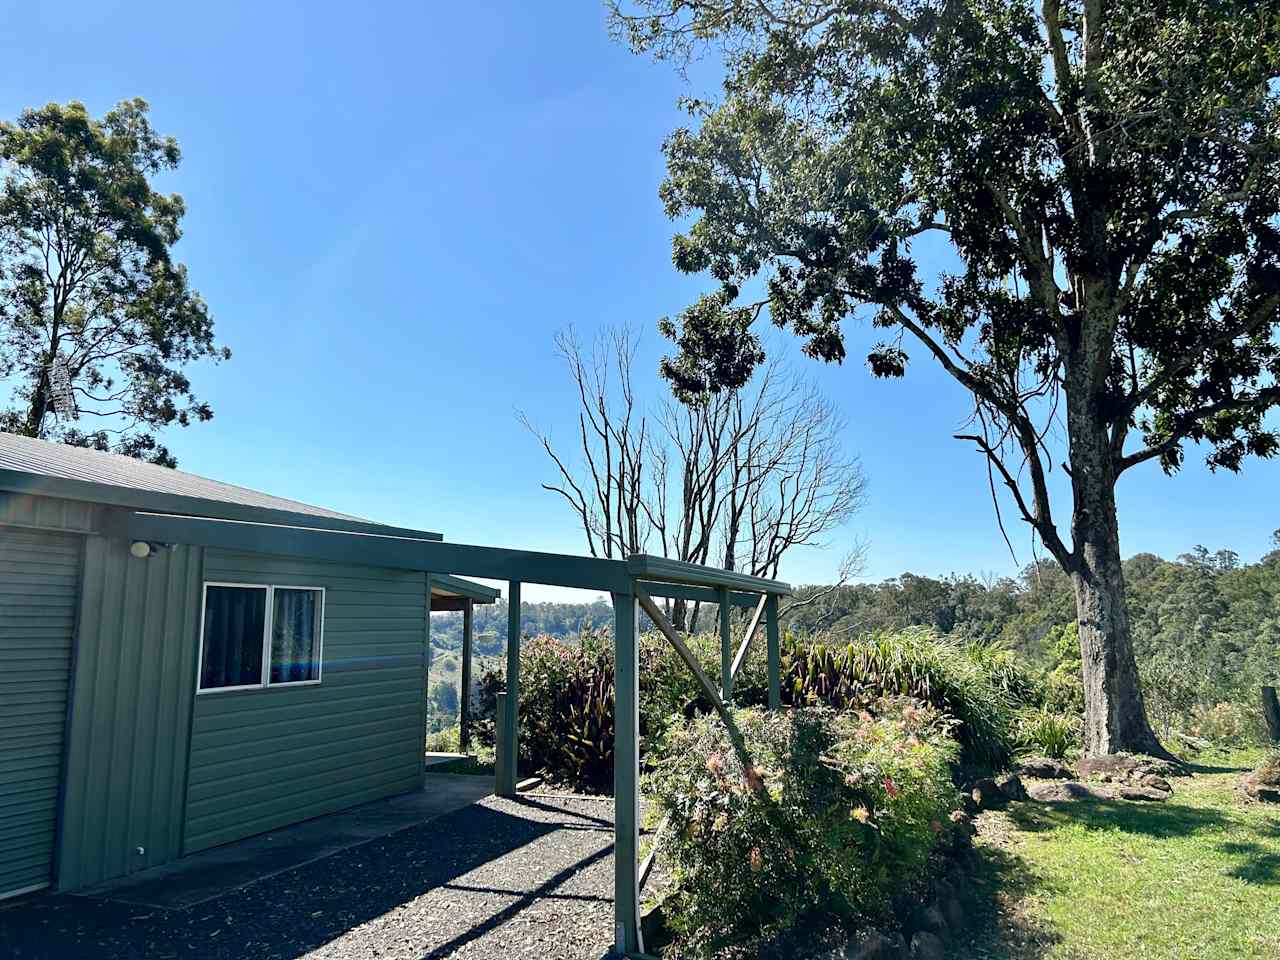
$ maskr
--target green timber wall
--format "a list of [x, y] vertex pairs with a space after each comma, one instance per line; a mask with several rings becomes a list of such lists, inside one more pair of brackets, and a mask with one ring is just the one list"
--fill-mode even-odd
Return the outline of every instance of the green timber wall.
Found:
[[77, 655], [74, 671], [57, 873], [58, 889], [74, 889], [176, 859], [180, 854], [184, 794], [198, 632], [201, 548], [178, 546], [160, 550], [147, 560], [131, 557], [127, 540], [87, 537], [80, 599]]
[[264, 583], [325, 587], [322, 682], [316, 686], [207, 693], [195, 696], [183, 852], [190, 853], [371, 800], [416, 789], [421, 785], [426, 618], [426, 578], [420, 573], [207, 550], [204, 574], [205, 581]]
[[0, 898], [48, 886], [52, 879], [69, 678], [73, 654], [83, 536], [0, 524]]

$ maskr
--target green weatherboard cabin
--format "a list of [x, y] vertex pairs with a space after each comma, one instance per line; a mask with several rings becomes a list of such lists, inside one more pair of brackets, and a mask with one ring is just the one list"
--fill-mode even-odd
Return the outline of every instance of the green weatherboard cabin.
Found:
[[[779, 598], [791, 591], [783, 582], [641, 554], [620, 560], [444, 542], [442, 535], [375, 523], [118, 456], [0, 433], [0, 898], [48, 888], [74, 890], [371, 800], [424, 788], [425, 711], [431, 610], [463, 610], [462, 685], [468, 685], [473, 604], [493, 602], [500, 592], [462, 577], [505, 581], [508, 601], [505, 695], [499, 697], [495, 793], [514, 796], [517, 778], [522, 583], [534, 583], [607, 592], [614, 608], [615, 688], [614, 793], [614, 911], [616, 952], [643, 955], [638, 903], [647, 868], [639, 866], [639, 617], [642, 609], [694, 673], [709, 700], [728, 710], [735, 678], [757, 633], [765, 636], [770, 707], [780, 702]], [[713, 603], [719, 611], [720, 677], [715, 685], [671, 625], [658, 601], [675, 599]], [[740, 642], [732, 633], [732, 607], [754, 610]], [[463, 697], [462, 736], [469, 729]]]
[[118, 456], [0, 433], [0, 898], [51, 887], [68, 891], [166, 862], [190, 853], [422, 785], [428, 593], [434, 609], [458, 609], [470, 602], [491, 602], [499, 591], [455, 578], [358, 562], [132, 538], [118, 528], [118, 512], [128, 508], [242, 524], [296, 526], [344, 533], [355, 542], [365, 535], [439, 540], [439, 535], [392, 528]]

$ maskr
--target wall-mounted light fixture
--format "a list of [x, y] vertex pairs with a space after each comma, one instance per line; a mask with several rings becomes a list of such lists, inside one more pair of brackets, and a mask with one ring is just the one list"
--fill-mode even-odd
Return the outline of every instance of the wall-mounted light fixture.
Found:
[[146, 559], [150, 557], [154, 551], [153, 545], [146, 541], [136, 540], [131, 543], [130, 552], [133, 557], [140, 559]]

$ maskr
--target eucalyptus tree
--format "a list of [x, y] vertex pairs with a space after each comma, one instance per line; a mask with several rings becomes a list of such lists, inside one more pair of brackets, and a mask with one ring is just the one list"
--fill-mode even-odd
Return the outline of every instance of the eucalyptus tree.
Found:
[[200, 296], [189, 287], [186, 268], [171, 257], [185, 207], [181, 196], [154, 191], [150, 179], [177, 166], [181, 156], [175, 139], [157, 134], [149, 123], [145, 100], [124, 101], [97, 120], [78, 101], [24, 111], [15, 123], [0, 123], [0, 382], [9, 386], [8, 408], [0, 408], [0, 428], [19, 434], [118, 451], [173, 467], [174, 459], [152, 432], [159, 427], [211, 419], [211, 408], [195, 396], [184, 366], [201, 358], [224, 359], [230, 352], [215, 344], [212, 321]]
[[[958, 435], [985, 456], [992, 481], [1006, 485], [1018, 513], [1073, 582], [1085, 679], [1087, 751], [1164, 753], [1145, 715], [1125, 604], [1115, 493], [1121, 475], [1150, 461], [1175, 472], [1189, 442], [1199, 444], [1212, 468], [1239, 469], [1247, 456], [1271, 457], [1280, 443], [1267, 413], [1280, 403], [1280, 229], [1280, 6], [1243, 0], [638, 0], [611, 8], [611, 26], [633, 49], [681, 64], [709, 47], [724, 63], [723, 93], [712, 102], [688, 101], [691, 123], [665, 142], [668, 175], [660, 191], [668, 214], [689, 225], [673, 241], [677, 269], [710, 274], [717, 286], [661, 327], [679, 348], [662, 369], [679, 392], [696, 395], [741, 385], [765, 356], [754, 325], [763, 317], [803, 339], [805, 352], [823, 361], [844, 361], [849, 321], [863, 318], [883, 335], [866, 357], [872, 375], [900, 378], [914, 354], [940, 365], [971, 396], [973, 429]], [[1060, 448], [1073, 497], [1055, 513], [1047, 475]]]

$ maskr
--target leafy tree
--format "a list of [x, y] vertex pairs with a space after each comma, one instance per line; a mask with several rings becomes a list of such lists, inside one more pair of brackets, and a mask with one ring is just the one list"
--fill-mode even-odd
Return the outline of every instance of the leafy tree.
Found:
[[78, 102], [26, 110], [14, 124], [0, 123], [0, 379], [12, 383], [8, 408], [0, 408], [0, 430], [121, 452], [173, 467], [176, 461], [154, 435], [155, 428], [211, 419], [211, 408], [195, 396], [183, 367], [201, 358], [224, 359], [231, 354], [214, 343], [213, 325], [203, 301], [188, 285], [186, 268], [170, 258], [185, 208], [181, 196], [153, 191], [149, 178], [176, 167], [181, 156], [175, 139], [158, 135], [149, 124], [145, 100], [125, 101], [95, 121]]
[[[665, 142], [668, 176], [660, 192], [668, 214], [691, 225], [674, 240], [674, 263], [684, 273], [708, 272], [720, 286], [661, 327], [679, 349], [662, 368], [680, 394], [695, 395], [737, 387], [765, 357], [753, 324], [763, 315], [802, 338], [808, 355], [836, 363], [846, 357], [845, 321], [866, 317], [885, 337], [866, 358], [874, 376], [902, 377], [912, 350], [931, 358], [972, 395], [974, 430], [958, 437], [974, 444], [1035, 534], [1073, 581], [1086, 697], [1085, 747], [1090, 752], [1164, 752], [1145, 715], [1125, 599], [1114, 489], [1123, 472], [1151, 460], [1176, 471], [1187, 441], [1203, 442], [1210, 466], [1237, 470], [1248, 455], [1272, 456], [1280, 442], [1265, 416], [1280, 400], [1280, 229], [1280, 7], [1243, 0], [659, 0], [614, 1], [611, 24], [636, 50], [679, 61], [717, 44], [727, 69], [721, 100], [688, 104], [694, 123]], [[1069, 534], [1059, 530], [1047, 483], [1054, 427], [1062, 434], [1072, 494]], [[926, 234], [950, 249], [948, 258], [916, 253]]]

